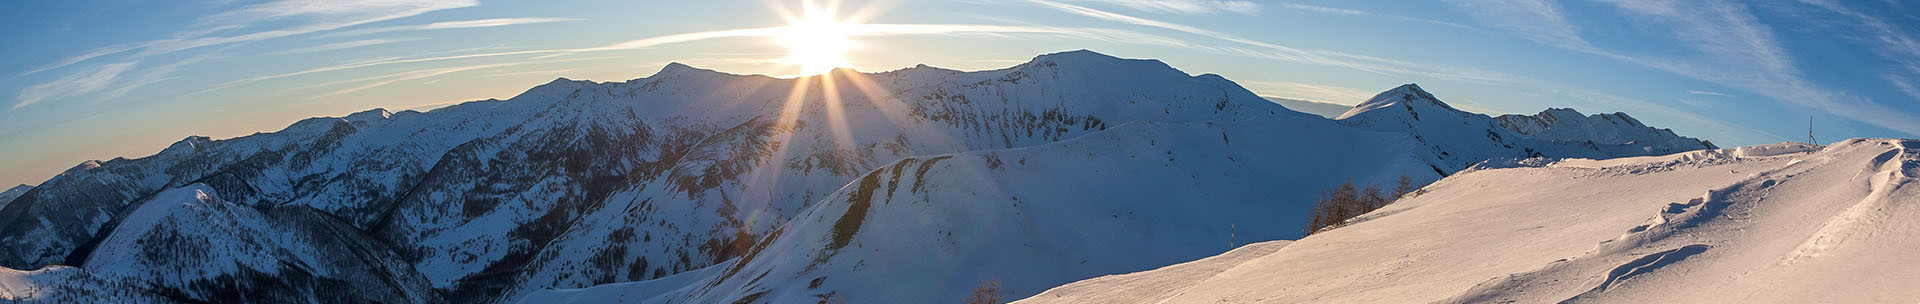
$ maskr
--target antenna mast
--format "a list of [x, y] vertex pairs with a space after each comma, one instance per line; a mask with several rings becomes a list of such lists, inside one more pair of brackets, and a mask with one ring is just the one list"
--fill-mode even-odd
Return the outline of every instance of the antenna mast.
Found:
[[1818, 141], [1815, 138], [1813, 134], [1813, 118], [1810, 114], [1809, 121], [1809, 134], [1808, 132], [1809, 139], [1809, 144], [1818, 145]]

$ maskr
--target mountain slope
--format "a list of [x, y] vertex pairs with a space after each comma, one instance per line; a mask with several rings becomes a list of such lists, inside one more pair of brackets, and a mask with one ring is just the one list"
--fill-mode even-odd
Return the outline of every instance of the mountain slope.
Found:
[[[809, 209], [736, 264], [652, 301], [679, 302], [754, 302], [785, 303], [837, 297], [852, 302], [914, 302], [959, 300], [975, 285], [996, 279], [1010, 295], [1026, 295], [1077, 279], [1118, 272], [1142, 270], [1218, 253], [1233, 241], [1269, 240], [1293, 236], [1307, 215], [1301, 207], [1321, 190], [1348, 179], [1385, 182], [1405, 172], [1417, 180], [1435, 179], [1401, 135], [1349, 129], [1323, 120], [1285, 121], [1251, 119], [1193, 123], [1132, 123], [1064, 142], [1025, 148], [911, 158], [877, 169]], [[541, 303], [555, 300], [536, 293], [522, 302]]]
[[[1231, 208], [1209, 209], [1181, 221], [1208, 222], [1169, 234], [1188, 239], [1234, 231], [1234, 222], [1221, 228], [1217, 217], [1247, 219], [1247, 241], [1290, 237], [1313, 192], [1349, 177], [1379, 181], [1406, 173], [1427, 181], [1484, 159], [1525, 156], [1632, 156], [1687, 147], [1651, 145], [1586, 150], [1527, 147], [1560, 145], [1550, 141], [1505, 141], [1503, 149], [1455, 149], [1455, 138], [1424, 140], [1421, 132], [1451, 132], [1451, 126], [1420, 129], [1385, 122], [1361, 127], [1287, 110], [1217, 75], [1190, 75], [1158, 61], [1115, 58], [1086, 50], [1042, 55], [1008, 69], [965, 72], [921, 66], [878, 74], [839, 69], [824, 75], [791, 79], [729, 74], [672, 63], [647, 78], [603, 83], [558, 79], [506, 100], [474, 101], [425, 112], [370, 110], [349, 115], [302, 120], [281, 131], [220, 140], [192, 136], [150, 157], [87, 162], [52, 179], [0, 209], [0, 264], [16, 270], [78, 264], [100, 274], [137, 273], [147, 268], [118, 259], [98, 260], [104, 254], [178, 250], [174, 244], [114, 241], [115, 234], [177, 229], [132, 216], [156, 196], [182, 188], [210, 194], [226, 212], [181, 214], [178, 222], [284, 222], [287, 226], [254, 234], [314, 234], [329, 242], [382, 250], [336, 254], [323, 245], [217, 240], [304, 253], [309, 245], [326, 257], [232, 255], [236, 267], [204, 270], [212, 276], [272, 268], [274, 263], [320, 263], [333, 258], [365, 260], [344, 268], [389, 267], [394, 260], [411, 268], [369, 274], [392, 283], [368, 285], [218, 286], [196, 292], [194, 278], [119, 276], [189, 293], [189, 298], [220, 299], [219, 294], [263, 289], [298, 295], [313, 286], [335, 286], [374, 298], [466, 302], [509, 300], [535, 291], [657, 279], [727, 264], [780, 237], [782, 227], [825, 204], [839, 207], [864, 178], [908, 159], [931, 162], [934, 157], [1047, 146], [1096, 134], [1130, 139], [1099, 152], [1050, 147], [1043, 155], [1082, 165], [1071, 176], [1061, 168], [1032, 171], [1007, 165], [1008, 176], [1054, 176], [1032, 181], [1052, 189], [1098, 189], [1076, 177], [1103, 165], [1069, 157], [1109, 157], [1162, 142], [1193, 142], [1194, 147], [1163, 150], [1200, 156], [1127, 158], [1143, 172], [1130, 178], [1213, 178], [1211, 185], [1167, 189], [1193, 194], [1246, 192], [1220, 200]], [[1226, 250], [1212, 245], [1175, 249], [1088, 266], [1018, 284], [1026, 292], [1091, 275], [1140, 270]], [[286, 272], [260, 271], [261, 280], [340, 279], [325, 267], [295, 267]], [[1270, 157], [1323, 153], [1305, 142], [1359, 156], [1309, 166]], [[934, 179], [977, 182], [944, 167], [927, 166]], [[911, 191], [935, 198], [962, 195], [940, 188]], [[432, 289], [429, 299], [418, 297], [415, 273]], [[1481, 147], [1491, 143], [1462, 141], [1464, 146]], [[1062, 197], [1064, 206], [1084, 202]], [[1249, 181], [1224, 176], [1257, 176]]]
[[[142, 199], [166, 189], [201, 183], [227, 201], [252, 206], [301, 205], [335, 217], [391, 245], [435, 287], [457, 300], [482, 299], [522, 287], [576, 286], [652, 278], [703, 267], [741, 254], [746, 246], [809, 204], [868, 170], [906, 156], [1044, 144], [1107, 128], [1110, 121], [1191, 121], [1221, 116], [1265, 101], [1215, 75], [1190, 76], [1157, 61], [1120, 59], [1085, 51], [1043, 55], [1026, 64], [996, 71], [962, 72], [923, 67], [870, 75], [840, 70], [827, 76], [791, 79], [726, 74], [674, 64], [649, 77], [622, 83], [595, 83], [560, 79], [507, 100], [476, 101], [422, 113], [373, 110], [338, 118], [310, 118], [281, 131], [225, 140], [192, 137], [154, 156], [89, 163], [61, 175], [0, 212], [7, 225], [0, 233], [0, 262], [17, 269], [54, 264], [80, 264], [106, 235], [122, 228], [120, 222]], [[1276, 108], [1270, 115], [1308, 117]]]
[[[1454, 175], [1424, 188], [1424, 193], [1360, 217], [1348, 226], [1318, 233], [1251, 261], [1242, 262], [1177, 294], [1139, 297], [1177, 303], [1308, 302], [1521, 302], [1608, 302], [1631, 303], [1714, 302], [1896, 302], [1920, 296], [1908, 287], [1920, 281], [1920, 272], [1907, 267], [1886, 267], [1911, 259], [1920, 195], [1913, 186], [1920, 173], [1920, 140], [1855, 139], [1820, 148], [1797, 143], [1598, 161], [1573, 159], [1554, 162], [1510, 162]], [[1044, 294], [1021, 301], [1027, 303], [1073, 302], [1077, 297]]]
[[138, 207], [88, 258], [84, 268], [94, 275], [114, 281], [146, 282], [155, 292], [184, 300], [212, 302], [357, 302], [422, 303], [439, 301], [422, 276], [396, 257], [392, 250], [328, 216], [298, 205], [258, 209], [222, 200], [208, 186], [197, 184], [163, 191]]

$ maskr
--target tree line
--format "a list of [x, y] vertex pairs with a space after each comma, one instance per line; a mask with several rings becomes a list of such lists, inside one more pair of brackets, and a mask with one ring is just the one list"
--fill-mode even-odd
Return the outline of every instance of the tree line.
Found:
[[1324, 192], [1316, 201], [1308, 223], [1303, 230], [1303, 235], [1309, 235], [1325, 229], [1336, 228], [1344, 224], [1347, 220], [1383, 207], [1392, 202], [1417, 190], [1407, 175], [1401, 174], [1393, 189], [1383, 189], [1378, 185], [1370, 183], [1362, 187], [1356, 187], [1351, 179], [1334, 188]]

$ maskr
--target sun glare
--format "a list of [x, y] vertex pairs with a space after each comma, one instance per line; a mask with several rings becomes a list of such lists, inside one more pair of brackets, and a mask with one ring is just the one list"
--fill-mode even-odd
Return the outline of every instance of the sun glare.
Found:
[[833, 7], [818, 8], [808, 4], [803, 17], [791, 21], [779, 37], [779, 42], [790, 49], [787, 57], [779, 59], [778, 62], [801, 66], [800, 76], [816, 75], [828, 72], [835, 68], [846, 67], [850, 65], [844, 54], [855, 47], [854, 43], [849, 39], [856, 25], [850, 22], [837, 20]]

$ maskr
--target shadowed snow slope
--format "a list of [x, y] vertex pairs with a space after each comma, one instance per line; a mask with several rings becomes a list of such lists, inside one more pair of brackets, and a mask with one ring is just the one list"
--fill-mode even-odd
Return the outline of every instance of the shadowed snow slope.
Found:
[[[1113, 300], [1117, 302], [1221, 303], [1510, 303], [1601, 302], [1605, 303], [1816, 302], [1864, 303], [1909, 301], [1920, 296], [1920, 268], [1912, 251], [1920, 242], [1920, 188], [1912, 187], [1920, 173], [1920, 140], [1853, 139], [1820, 149], [1800, 144], [1784, 144], [1599, 161], [1571, 160], [1507, 168], [1470, 170], [1426, 186], [1425, 192], [1355, 219], [1348, 226], [1321, 232], [1249, 261], [1223, 259], [1229, 268], [1179, 291]], [[1114, 292], [1085, 291], [1090, 281], [1021, 301], [1025, 303], [1071, 303]], [[1168, 268], [1130, 276], [1180, 278], [1158, 274]]]
[[[740, 262], [686, 288], [655, 296], [650, 302], [750, 302], [791, 303], [837, 298], [860, 302], [893, 303], [959, 301], [972, 286], [998, 280], [1008, 295], [1022, 296], [1084, 278], [1149, 269], [1224, 252], [1233, 240], [1270, 240], [1294, 236], [1308, 210], [1297, 207], [1346, 179], [1384, 182], [1406, 171], [1422, 181], [1437, 178], [1411, 152], [1414, 147], [1400, 137], [1349, 129], [1324, 121], [1256, 121], [1215, 123], [1134, 123], [1060, 143], [1025, 148], [911, 158], [877, 169], [801, 214]], [[555, 300], [536, 293], [524, 303], [545, 303]], [[603, 299], [576, 299], [586, 304]]]

